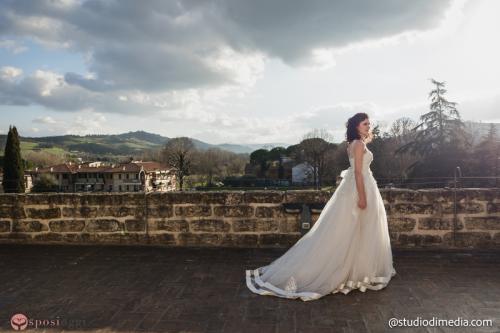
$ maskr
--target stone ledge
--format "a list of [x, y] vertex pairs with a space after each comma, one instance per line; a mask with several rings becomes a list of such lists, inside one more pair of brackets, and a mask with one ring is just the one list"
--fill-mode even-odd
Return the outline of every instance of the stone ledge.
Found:
[[[308, 207], [311, 214], [311, 228], [317, 220], [323, 207], [335, 192], [307, 190], [273, 191], [256, 191], [243, 191], [143, 193], [75, 193], [27, 194], [0, 194], [0, 242], [82, 244], [88, 243], [180, 246], [227, 247], [287, 247], [294, 244], [301, 236], [300, 220], [303, 207]], [[500, 202], [500, 189], [472, 189], [457, 189], [457, 216], [454, 220], [453, 189], [428, 189], [422, 190], [380, 189], [387, 212], [389, 232], [393, 248], [479, 248], [500, 248], [500, 215], [498, 209]]]

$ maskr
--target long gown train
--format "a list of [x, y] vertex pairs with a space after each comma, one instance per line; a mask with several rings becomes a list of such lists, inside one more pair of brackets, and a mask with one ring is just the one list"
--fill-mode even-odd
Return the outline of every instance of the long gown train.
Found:
[[362, 168], [367, 204], [366, 209], [361, 209], [357, 206], [358, 196], [354, 174], [354, 158], [349, 158], [350, 167], [341, 173], [342, 180], [311, 229], [281, 256], [266, 266], [246, 270], [246, 285], [254, 293], [308, 301], [317, 299], [331, 293], [341, 292], [345, 295], [356, 288], [365, 293], [366, 289], [377, 290], [384, 288], [396, 273], [394, 268], [385, 207], [375, 179], [369, 167], [374, 158], [372, 152], [366, 148]]

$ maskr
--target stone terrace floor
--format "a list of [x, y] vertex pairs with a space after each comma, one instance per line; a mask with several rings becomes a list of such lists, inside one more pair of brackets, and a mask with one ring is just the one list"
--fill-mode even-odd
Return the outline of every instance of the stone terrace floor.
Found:
[[[267, 264], [283, 253], [285, 249], [186, 248], [70, 245], [39, 245], [1, 244], [0, 249], [0, 330], [12, 332], [10, 317], [16, 313], [23, 313], [30, 319], [59, 319], [62, 323], [56, 328], [27, 329], [31, 331], [104, 331], [127, 332], [140, 331], [163, 332], [388, 332], [500, 332], [500, 252], [465, 250], [456, 251], [420, 250], [393, 250], [396, 273], [387, 288], [378, 291], [368, 290], [364, 293], [356, 289], [348, 294], [332, 294], [315, 301], [306, 302], [253, 294], [246, 288], [245, 269]], [[386, 324], [391, 317], [413, 319], [419, 316], [423, 318], [456, 319], [493, 319], [493, 327], [471, 328], [434, 327], [390, 328]]]

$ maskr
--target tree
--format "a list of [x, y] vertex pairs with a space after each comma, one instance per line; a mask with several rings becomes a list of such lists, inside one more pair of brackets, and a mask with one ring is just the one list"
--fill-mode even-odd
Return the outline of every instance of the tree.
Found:
[[286, 148], [282, 147], [276, 147], [272, 149], [271, 149], [269, 153], [269, 156], [272, 161], [278, 161], [278, 179], [283, 179], [284, 177], [285, 170], [283, 164], [283, 159], [286, 155]]
[[59, 186], [57, 183], [57, 181], [53, 175], [49, 174], [42, 174], [39, 178], [34, 184], [32, 190], [30, 191], [35, 193], [50, 192], [55, 192], [59, 191]]
[[62, 155], [58, 155], [51, 153], [47, 151], [28, 151], [23, 154], [26, 160], [30, 167], [46, 167], [52, 165], [59, 164], [63, 163], [69, 159]]
[[258, 175], [258, 176], [263, 177], [265, 177], [266, 171], [268, 170], [270, 166], [269, 159], [270, 159], [269, 155], [269, 151], [266, 149], [260, 149], [253, 151], [250, 155], [250, 163], [254, 165], [259, 165], [260, 167], [260, 171]]
[[5, 193], [21, 193], [25, 192], [24, 171], [24, 164], [21, 157], [21, 153], [19, 136], [15, 126], [10, 126], [6, 142], [4, 154], [3, 173], [3, 180], [2, 184]]
[[177, 178], [180, 190], [182, 191], [183, 189], [184, 178], [190, 174], [192, 166], [192, 156], [195, 152], [195, 147], [192, 141], [187, 137], [179, 137], [170, 139], [166, 144], [162, 152], [162, 157], [164, 162], [169, 166], [175, 169], [176, 178]]
[[472, 155], [472, 160], [474, 163], [473, 169], [482, 176], [497, 176], [498, 170], [498, 166], [500, 155], [500, 144], [497, 133], [497, 129], [494, 123], [491, 123], [487, 133], [482, 138], [480, 142], [475, 146], [474, 151]]
[[320, 130], [316, 129], [306, 134], [300, 144], [301, 147], [302, 157], [304, 161], [311, 165], [313, 180], [316, 190], [321, 187], [323, 178], [328, 161], [327, 156], [328, 151], [336, 148], [336, 144], [330, 143], [332, 137], [326, 130], [322, 129]]
[[389, 130], [389, 135], [399, 142], [398, 143], [402, 144], [406, 143], [405, 140], [407, 140], [411, 133], [411, 131], [416, 125], [414, 120], [410, 118], [406, 117], [402, 117], [395, 120], [392, 124]]
[[[411, 140], [398, 148], [395, 152], [396, 155], [408, 152], [412, 154], [416, 154], [422, 157], [422, 161], [418, 160], [409, 166], [408, 170], [415, 171], [418, 166], [423, 167], [422, 163], [426, 160], [433, 160], [433, 166], [427, 166], [427, 170], [431, 172], [430, 167], [447, 168], [456, 163], [456, 158], [462, 147], [466, 145], [466, 135], [463, 123], [456, 107], [457, 103], [448, 101], [444, 96], [447, 91], [445, 88], [445, 82], [441, 82], [431, 79], [435, 87], [428, 95], [431, 100], [430, 107], [430, 111], [420, 116], [420, 123], [415, 126], [412, 130]], [[439, 165], [435, 159], [440, 157], [443, 159], [448, 158], [446, 162]]]
[[196, 162], [196, 172], [206, 177], [206, 186], [212, 186], [214, 176], [220, 175], [222, 171], [223, 165], [222, 159], [223, 153], [220, 148], [210, 148], [205, 151], [202, 151], [197, 154]]

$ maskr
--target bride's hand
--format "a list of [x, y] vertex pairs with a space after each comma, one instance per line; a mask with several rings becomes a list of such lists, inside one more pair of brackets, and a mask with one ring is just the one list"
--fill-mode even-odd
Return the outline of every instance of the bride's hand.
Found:
[[361, 209], [365, 209], [367, 205], [366, 200], [366, 198], [359, 198], [358, 203], [358, 207]]

